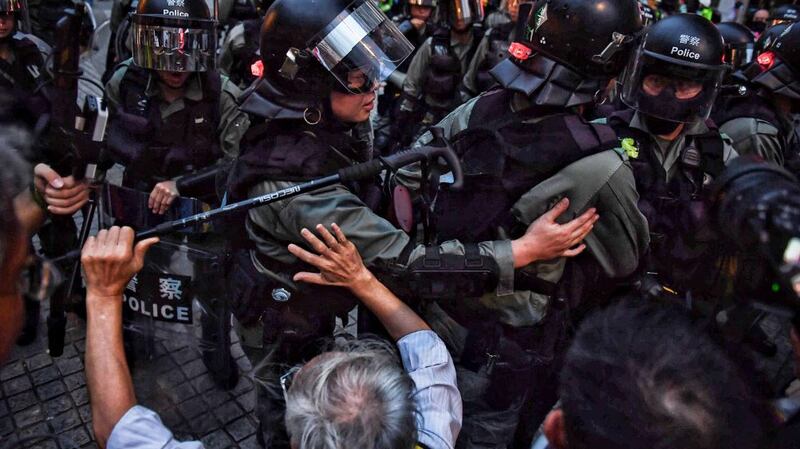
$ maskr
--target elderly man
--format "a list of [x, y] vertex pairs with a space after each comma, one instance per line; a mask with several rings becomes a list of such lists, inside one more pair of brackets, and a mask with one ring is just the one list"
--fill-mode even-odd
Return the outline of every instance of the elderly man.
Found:
[[[391, 449], [411, 449], [419, 443], [429, 449], [452, 448], [461, 426], [461, 401], [457, 388], [453, 363], [443, 343], [418, 316], [387, 289], [365, 268], [355, 246], [347, 240], [338, 226], [333, 225], [333, 233], [318, 225], [321, 240], [305, 229], [302, 234], [320, 257], [291, 244], [290, 252], [320, 269], [321, 273], [298, 272], [294, 280], [348, 288], [377, 316], [397, 343], [403, 368], [398, 365], [392, 352], [364, 345], [358, 350], [327, 352], [313, 359], [301, 368], [291, 370], [279, 379], [287, 402], [286, 424], [294, 449], [314, 449], [348, 447]], [[89, 238], [83, 250], [82, 259], [87, 287], [87, 308], [88, 314], [86, 364], [95, 435], [99, 443], [110, 448], [201, 448], [198, 442], [177, 442], [155, 413], [137, 404], [122, 345], [122, 292], [132, 276], [142, 268], [145, 251], [158, 239], [148, 239], [133, 245], [133, 229], [113, 227]]]

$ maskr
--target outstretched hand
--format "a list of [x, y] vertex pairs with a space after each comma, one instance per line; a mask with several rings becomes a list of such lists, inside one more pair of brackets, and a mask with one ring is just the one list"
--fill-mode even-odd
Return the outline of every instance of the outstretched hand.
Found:
[[569, 200], [564, 198], [549, 211], [544, 214], [531, 224], [522, 237], [512, 242], [515, 268], [520, 268], [537, 261], [549, 260], [561, 257], [575, 257], [584, 251], [586, 247], [582, 242], [592, 230], [599, 217], [595, 208], [591, 208], [578, 217], [562, 225], [555, 221], [569, 208]]
[[319, 269], [321, 273], [300, 272], [294, 275], [294, 281], [303, 282], [320, 285], [345, 287], [352, 290], [356, 290], [365, 286], [374, 279], [372, 273], [366, 268], [358, 251], [354, 244], [347, 239], [338, 225], [334, 223], [331, 226], [333, 234], [321, 224], [317, 225], [316, 229], [321, 239], [307, 229], [302, 229], [301, 234], [317, 254], [312, 253], [294, 244], [289, 245], [288, 250], [299, 259]]

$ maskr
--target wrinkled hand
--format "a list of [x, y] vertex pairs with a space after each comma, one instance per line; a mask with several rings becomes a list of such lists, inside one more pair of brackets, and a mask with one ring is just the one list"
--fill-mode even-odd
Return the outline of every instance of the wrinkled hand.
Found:
[[301, 234], [311, 246], [319, 255], [313, 254], [291, 243], [288, 248], [291, 253], [301, 260], [318, 268], [320, 273], [301, 272], [294, 275], [294, 280], [313, 284], [344, 287], [354, 290], [370, 282], [373, 278], [371, 272], [366, 268], [358, 251], [354, 244], [347, 239], [337, 224], [332, 224], [333, 236], [323, 225], [319, 224], [315, 228], [322, 238], [321, 240], [307, 229], [302, 229]]
[[174, 201], [179, 195], [178, 189], [175, 181], [164, 181], [157, 184], [153, 189], [149, 197], [148, 206], [154, 214], [164, 215]]
[[85, 205], [89, 201], [90, 185], [85, 181], [76, 181], [73, 176], [62, 177], [47, 164], [39, 163], [34, 169], [34, 181], [36, 190], [42, 195], [48, 205], [48, 211], [53, 214], [71, 216]]
[[569, 200], [564, 198], [558, 204], [531, 224], [522, 237], [512, 242], [515, 268], [520, 268], [536, 261], [549, 260], [561, 257], [573, 257], [578, 255], [587, 247], [581, 243], [592, 230], [599, 217], [594, 208], [589, 209], [580, 216], [563, 225], [557, 223], [556, 219], [568, 209]]
[[152, 238], [141, 241], [134, 246], [135, 231], [128, 227], [120, 228], [115, 226], [107, 230], [102, 230], [96, 235], [88, 238], [82, 250], [81, 259], [87, 290], [87, 296], [91, 294], [98, 297], [120, 297], [132, 277], [143, 268], [145, 254], [152, 245], [158, 242], [159, 238]]

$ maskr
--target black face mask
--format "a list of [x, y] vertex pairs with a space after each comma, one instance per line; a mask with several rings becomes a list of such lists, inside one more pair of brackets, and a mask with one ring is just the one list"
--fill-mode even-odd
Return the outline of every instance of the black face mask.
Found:
[[657, 96], [653, 96], [648, 94], [643, 91], [640, 94], [639, 109], [646, 114], [658, 114], [659, 116], [668, 118], [667, 122], [690, 122], [696, 119], [700, 110], [705, 111], [704, 105], [707, 105], [707, 89], [700, 93], [694, 98], [687, 100], [678, 100], [675, 95], [674, 87], [668, 86]]
[[761, 33], [765, 31], [767, 27], [767, 26], [766, 22], [751, 22], [747, 25], [749, 29], [755, 33]]

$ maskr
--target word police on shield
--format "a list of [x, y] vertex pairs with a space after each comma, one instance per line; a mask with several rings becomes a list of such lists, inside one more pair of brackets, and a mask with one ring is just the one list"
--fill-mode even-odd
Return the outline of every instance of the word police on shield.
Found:
[[124, 297], [127, 308], [136, 313], [160, 321], [187, 324], [192, 324], [192, 315], [191, 311], [192, 299], [190, 290], [189, 292], [191, 277], [151, 272], [143, 270], [131, 280], [126, 289]]

